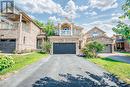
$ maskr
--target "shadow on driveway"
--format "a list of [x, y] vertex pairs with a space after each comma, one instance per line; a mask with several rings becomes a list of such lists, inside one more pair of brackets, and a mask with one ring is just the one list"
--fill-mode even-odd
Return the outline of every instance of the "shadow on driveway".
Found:
[[89, 78], [85, 77], [82, 77], [84, 76], [77, 74], [78, 75], [74, 76], [73, 75], [68, 73], [66, 74], [59, 74], [59, 76], [64, 78], [68, 81], [60, 80], [62, 81], [58, 81], [52, 78], [48, 77], [41, 78], [33, 84], [32, 83], [32, 87], [116, 87], [116, 86], [111, 86], [107, 84], [109, 83], [104, 80], [108, 79], [116, 83], [117, 86], [118, 87], [130, 87], [122, 81], [118, 80], [118, 78], [117, 78], [111, 74], [104, 73], [104, 76], [99, 76], [92, 74], [88, 72], [85, 73], [89, 75]]

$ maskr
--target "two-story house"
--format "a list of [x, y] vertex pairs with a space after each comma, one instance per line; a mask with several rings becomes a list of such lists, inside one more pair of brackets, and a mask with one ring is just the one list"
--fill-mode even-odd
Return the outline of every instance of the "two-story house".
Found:
[[89, 42], [90, 41], [97, 41], [105, 45], [105, 47], [103, 51], [105, 53], [110, 53], [114, 52], [114, 40], [106, 35], [106, 32], [105, 32], [97, 27], [92, 28], [91, 30], [87, 31], [87, 33], [83, 35], [82, 40], [82, 49], [85, 45], [85, 44]]
[[83, 28], [74, 24], [75, 23], [70, 22], [67, 20], [64, 21], [59, 23], [58, 22], [57, 29], [55, 32], [56, 34], [55, 36], [51, 36], [50, 39], [51, 44], [52, 42], [52, 47], [51, 54], [79, 54], [79, 50], [81, 46], [80, 45], [81, 32]]
[[14, 52], [14, 51], [18, 53], [27, 52], [27, 51], [36, 50], [38, 47], [39, 49], [42, 42], [43, 42], [45, 37], [44, 33], [43, 33], [41, 28], [33, 22], [33, 21], [26, 13], [21, 10], [17, 8], [15, 8], [14, 13], [10, 13], [2, 14], [2, 17], [0, 23], [0, 51], [2, 52], [11, 53], [9, 52]]

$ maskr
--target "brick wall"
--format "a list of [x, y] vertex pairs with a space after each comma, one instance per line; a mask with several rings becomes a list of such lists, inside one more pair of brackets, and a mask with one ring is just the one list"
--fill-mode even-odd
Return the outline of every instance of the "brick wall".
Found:
[[29, 26], [28, 30], [27, 30], [23, 28], [21, 33], [22, 33], [20, 38], [21, 40], [21, 49], [19, 49], [23, 51], [26, 50], [24, 51], [36, 50], [37, 48], [37, 35], [39, 35], [41, 30], [33, 23], [31, 22], [27, 24]]
[[125, 47], [125, 51], [130, 52], [130, 42], [126, 41], [125, 41], [124, 45]]

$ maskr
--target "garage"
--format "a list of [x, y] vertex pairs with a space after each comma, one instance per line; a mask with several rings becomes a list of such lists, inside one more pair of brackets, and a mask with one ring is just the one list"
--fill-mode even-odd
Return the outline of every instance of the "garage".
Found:
[[106, 44], [104, 49], [103, 52], [104, 53], [112, 53], [112, 45], [110, 44]]
[[16, 45], [16, 40], [14, 39], [0, 39], [0, 51], [4, 53], [11, 53], [15, 51]]
[[76, 43], [53, 43], [53, 54], [76, 54]]

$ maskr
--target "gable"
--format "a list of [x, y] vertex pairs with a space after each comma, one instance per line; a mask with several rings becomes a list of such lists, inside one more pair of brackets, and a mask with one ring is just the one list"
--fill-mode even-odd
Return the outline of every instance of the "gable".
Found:
[[114, 40], [106, 36], [99, 36], [101, 37], [92, 38], [88, 38], [87, 41], [91, 41], [94, 40], [100, 42], [104, 44], [113, 44]]
[[102, 36], [106, 33], [100, 29], [96, 27], [95, 27], [93, 28], [87, 32], [87, 35], [90, 36], [95, 36], [93, 35], [98, 36]]

